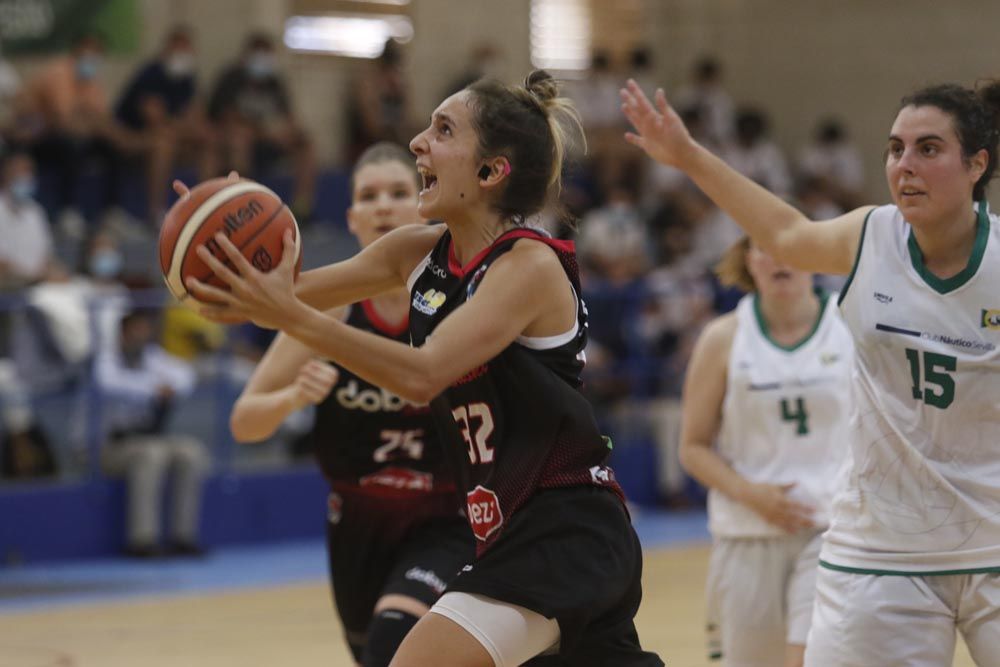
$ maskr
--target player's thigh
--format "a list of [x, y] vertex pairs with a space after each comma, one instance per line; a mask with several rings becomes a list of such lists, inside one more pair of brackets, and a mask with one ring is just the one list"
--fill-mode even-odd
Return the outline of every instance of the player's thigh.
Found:
[[961, 598], [958, 617], [958, 625], [971, 655], [977, 665], [987, 665], [1000, 658], [1000, 573], [989, 573], [970, 576]]
[[400, 646], [392, 663], [392, 667], [419, 667], [432, 664], [442, 667], [514, 667], [551, 648], [558, 642], [559, 632], [557, 623], [525, 608], [476, 595], [464, 593], [448, 593], [419, 621]]
[[886, 576], [840, 572], [821, 567], [817, 573], [816, 595], [812, 623], [806, 646], [805, 667], [870, 667], [874, 665], [891, 665], [895, 667], [948, 667], [952, 665], [955, 646], [955, 617], [949, 606], [942, 601], [922, 577]]
[[816, 578], [819, 566], [819, 555], [822, 544], [821, 533], [805, 540], [801, 549], [795, 554], [791, 554], [793, 561], [793, 569], [786, 588], [786, 641], [789, 646], [805, 646], [812, 618], [816, 584]]
[[745, 667], [783, 664], [786, 632], [785, 617], [785, 574], [787, 565], [781, 555], [781, 549], [776, 540], [758, 539], [719, 540], [714, 546], [709, 571], [710, 606], [714, 611], [721, 641], [722, 656], [727, 667]]

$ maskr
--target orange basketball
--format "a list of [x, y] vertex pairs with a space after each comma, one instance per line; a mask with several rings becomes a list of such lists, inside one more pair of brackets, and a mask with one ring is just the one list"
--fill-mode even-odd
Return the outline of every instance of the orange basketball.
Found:
[[253, 180], [217, 178], [200, 184], [191, 190], [189, 197], [177, 201], [167, 214], [160, 232], [158, 249], [161, 268], [167, 286], [177, 299], [183, 301], [190, 297], [185, 284], [187, 277], [194, 277], [215, 287], [228, 288], [196, 254], [197, 247], [204, 244], [220, 261], [233, 268], [214, 237], [221, 230], [257, 269], [266, 272], [278, 264], [282, 256], [284, 232], [293, 229], [297, 255], [296, 276], [301, 265], [300, 235], [294, 216], [274, 192]]

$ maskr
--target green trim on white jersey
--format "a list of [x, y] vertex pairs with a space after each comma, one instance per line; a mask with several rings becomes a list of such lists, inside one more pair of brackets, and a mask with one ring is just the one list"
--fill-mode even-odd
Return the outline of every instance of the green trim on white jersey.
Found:
[[1000, 573], [1000, 567], [987, 567], [964, 569], [929, 571], [902, 571], [848, 567], [836, 565], [821, 559], [819, 561], [820, 566], [826, 569], [853, 574], [885, 576], [943, 576], [977, 574], [994, 573]]
[[988, 207], [981, 201], [978, 206], [976, 235], [972, 251], [967, 263], [963, 270], [949, 278], [940, 278], [929, 271], [924, 262], [923, 254], [919, 246], [912, 228], [910, 229], [907, 245], [912, 265], [920, 277], [932, 288], [940, 294], [946, 294], [964, 285], [978, 270], [984, 257], [989, 234], [990, 224], [988, 213]]
[[755, 318], [761, 332], [765, 339], [775, 347], [786, 352], [793, 352], [808, 343], [819, 328], [823, 319], [829, 297], [829, 293], [820, 288], [816, 288], [815, 293], [819, 301], [819, 308], [816, 319], [811, 329], [804, 337], [794, 344], [786, 345], [777, 342], [772, 336], [761, 308], [759, 294], [753, 293], [753, 302]]

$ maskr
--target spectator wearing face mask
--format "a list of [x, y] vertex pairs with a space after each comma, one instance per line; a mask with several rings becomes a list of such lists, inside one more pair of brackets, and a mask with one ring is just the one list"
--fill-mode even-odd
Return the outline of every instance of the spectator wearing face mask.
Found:
[[24, 85], [18, 100], [19, 117], [15, 142], [32, 153], [41, 171], [52, 174], [55, 178], [55, 190], [41, 194], [51, 218], [78, 205], [79, 180], [86, 167], [89, 171], [96, 165], [105, 175], [98, 205], [91, 213], [98, 214], [115, 200], [117, 181], [115, 162], [114, 132], [103, 75], [105, 44], [99, 35], [88, 33], [76, 39], [69, 54], [55, 57]]
[[300, 221], [307, 221], [313, 203], [316, 172], [316, 161], [311, 141], [295, 117], [287, 86], [278, 68], [277, 56], [272, 38], [264, 33], [256, 33], [247, 38], [240, 60], [221, 74], [209, 99], [208, 108], [209, 117], [218, 135], [222, 150], [224, 170], [234, 169], [242, 174], [253, 175], [272, 170], [276, 163], [286, 158], [290, 161], [295, 180], [292, 207]]
[[34, 162], [27, 153], [20, 152], [9, 155], [0, 168], [0, 235], [4, 242], [0, 244], [0, 289], [18, 289], [49, 279], [61, 278], [65, 273], [54, 257], [52, 236], [49, 221], [44, 210], [35, 199], [37, 184]]
[[150, 223], [158, 224], [165, 210], [171, 168], [180, 159], [196, 164], [202, 180], [209, 178], [217, 172], [216, 153], [212, 145], [212, 134], [200, 106], [196, 102], [197, 82], [195, 45], [189, 28], [178, 24], [168, 32], [163, 47], [157, 57], [140, 68], [126, 86], [117, 104], [115, 115], [121, 129], [120, 142], [131, 160], [138, 158], [144, 162]]

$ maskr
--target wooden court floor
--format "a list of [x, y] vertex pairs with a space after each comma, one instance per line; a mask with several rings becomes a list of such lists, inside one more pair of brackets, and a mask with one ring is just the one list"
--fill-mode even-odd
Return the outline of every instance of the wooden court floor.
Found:
[[[353, 667], [331, 608], [326, 583], [311, 584], [65, 607], [52, 610], [0, 615], [0, 667], [257, 667], [294, 665], [298, 667]], [[645, 596], [637, 623], [643, 645], [660, 653], [670, 667], [707, 667], [704, 650], [702, 590], [707, 562], [707, 546], [655, 550], [647, 553], [644, 582]], [[954, 667], [974, 667], [964, 648], [960, 647]]]

